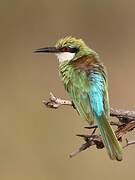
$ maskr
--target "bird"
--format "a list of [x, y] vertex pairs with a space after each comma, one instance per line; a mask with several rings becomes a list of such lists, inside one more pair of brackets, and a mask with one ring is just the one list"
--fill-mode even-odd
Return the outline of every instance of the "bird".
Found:
[[97, 52], [90, 48], [82, 39], [71, 36], [67, 36], [59, 40], [58, 40], [54, 47], [50, 47], [40, 48], [35, 50], [35, 53], [53, 53], [56, 55], [59, 62], [59, 68], [60, 76], [65, 88], [69, 95], [79, 115], [91, 125], [96, 122], [104, 145], [109, 155], [110, 159], [120, 161], [123, 159], [123, 155], [122, 148], [109, 122], [110, 118], [110, 108], [108, 90], [108, 81], [106, 68], [100, 58]]

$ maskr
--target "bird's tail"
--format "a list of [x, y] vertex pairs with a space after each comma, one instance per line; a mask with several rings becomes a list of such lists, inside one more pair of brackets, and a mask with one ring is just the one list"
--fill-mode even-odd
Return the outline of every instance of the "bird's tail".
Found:
[[102, 115], [100, 119], [97, 120], [97, 124], [100, 131], [101, 135], [104, 145], [106, 148], [109, 155], [112, 160], [116, 160], [121, 161], [122, 159], [122, 148], [116, 136], [107, 119], [105, 115]]

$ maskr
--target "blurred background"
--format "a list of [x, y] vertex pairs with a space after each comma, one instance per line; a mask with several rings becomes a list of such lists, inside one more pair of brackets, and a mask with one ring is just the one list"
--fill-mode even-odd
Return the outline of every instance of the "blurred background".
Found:
[[[135, 82], [135, 5], [135, 0], [129, 0], [125, 1], [121, 0], [70, 0], [66, 1], [62, 0], [53, 1], [45, 0], [24, 0], [20, 1], [16, 0], [0, 0], [0, 98], [0, 180], [54, 180], [72, 180], [107, 179], [111, 180], [116, 179], [134, 179], [134, 168], [135, 160], [134, 156], [135, 150], [135, 146], [131, 146], [124, 150], [124, 160], [120, 162], [111, 161], [104, 150], [98, 150], [94, 147], [82, 153], [73, 159], [69, 159], [69, 155], [73, 150], [77, 148], [82, 141], [74, 135], [87, 131], [82, 128], [87, 125], [77, 114], [71, 107], [63, 107], [57, 110], [47, 109], [42, 103], [42, 99], [48, 99], [50, 90], [57, 96], [68, 98], [58, 75], [58, 63], [55, 56], [48, 54], [34, 54], [33, 51], [37, 48], [53, 45], [60, 38], [69, 35], [83, 38], [89, 46], [97, 51], [107, 67], [109, 76], [109, 82], [110, 102], [112, 107], [119, 108], [123, 108], [131, 110], [135, 110]], [[132, 135], [130, 139], [135, 138]]]

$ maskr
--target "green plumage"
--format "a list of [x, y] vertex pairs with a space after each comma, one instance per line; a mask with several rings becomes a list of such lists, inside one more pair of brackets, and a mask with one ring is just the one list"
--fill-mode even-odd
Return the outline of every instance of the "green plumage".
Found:
[[[65, 88], [69, 94], [78, 112], [82, 118], [86, 120], [89, 124], [93, 124], [94, 120], [96, 121], [98, 126], [105, 146], [109, 155], [112, 160], [115, 159], [119, 161], [123, 160], [122, 159], [122, 149], [108, 121], [109, 119], [109, 115], [110, 111], [109, 110], [109, 105], [108, 94], [105, 90], [104, 93], [104, 113], [97, 120], [97, 118], [93, 112], [92, 110], [90, 101], [89, 96], [89, 87], [91, 82], [89, 82], [85, 72], [81, 71], [75, 70], [73, 66], [67, 62], [66, 62], [60, 65], [60, 71], [62, 75], [62, 79], [64, 83]], [[104, 84], [106, 85], [105, 82], [104, 80]]]
[[82, 118], [86, 120], [89, 124], [93, 124], [94, 120], [97, 123], [104, 145], [106, 148], [110, 158], [120, 161], [122, 160], [122, 148], [118, 141], [116, 136], [112, 128], [109, 123], [110, 115], [110, 111], [108, 91], [108, 87], [107, 76], [105, 68], [100, 59], [97, 53], [86, 45], [83, 40], [71, 37], [67, 37], [59, 40], [54, 47], [40, 48], [35, 52], [51, 52], [56, 54], [59, 60], [59, 69], [62, 80], [64, 84], [65, 88], [69, 94], [70, 97], [74, 104], [77, 111]]
[[107, 117], [103, 115], [97, 123], [100, 130], [101, 136], [105, 146], [109, 155], [112, 160], [117, 159], [115, 160], [121, 161], [122, 159], [122, 149], [118, 141], [117, 140], [116, 136], [113, 131], [109, 123], [107, 118], [105, 118]]
[[86, 76], [85, 72], [83, 72], [75, 71], [75, 70], [72, 65], [68, 64], [68, 62], [66, 62], [60, 65], [60, 71], [62, 75], [62, 79], [64, 83], [65, 88], [68, 92], [75, 105], [76, 108], [81, 117], [85, 119], [89, 124], [93, 124], [94, 120], [94, 119], [92, 116], [89, 99], [88, 95], [89, 89], [89, 82]]
[[68, 46], [70, 44], [78, 46], [80, 51], [76, 55], [71, 61], [65, 61], [60, 64], [59, 68], [64, 85], [76, 108], [81, 117], [86, 120], [89, 124], [93, 124], [94, 120], [95, 120], [99, 128], [103, 142], [111, 159], [115, 159], [121, 162], [122, 158], [122, 149], [108, 121], [110, 117], [110, 112], [108, 92], [107, 82], [107, 78], [105, 68], [101, 62], [96, 52], [87, 47], [82, 40], [77, 40], [73, 38], [61, 40], [57, 43], [57, 46], [64, 46], [67, 41]]

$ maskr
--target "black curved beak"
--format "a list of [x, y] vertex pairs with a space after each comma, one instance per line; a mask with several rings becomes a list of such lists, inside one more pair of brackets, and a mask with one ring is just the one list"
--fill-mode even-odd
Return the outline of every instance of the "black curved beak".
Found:
[[44, 48], [40, 48], [34, 51], [34, 53], [57, 53], [61, 51], [55, 47], [46, 47]]

